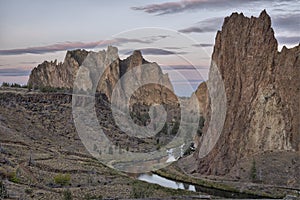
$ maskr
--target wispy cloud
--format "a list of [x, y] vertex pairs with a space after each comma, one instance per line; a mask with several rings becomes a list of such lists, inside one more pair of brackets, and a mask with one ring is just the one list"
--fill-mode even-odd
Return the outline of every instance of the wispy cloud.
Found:
[[[147, 13], [159, 15], [163, 15], [177, 13], [194, 10], [207, 9], [222, 9], [231, 8], [235, 6], [236, 7], [238, 6], [243, 7], [246, 5], [250, 5], [253, 3], [270, 3], [270, 1], [266, 0], [253, 0], [249, 1], [241, 0], [179, 0], [181, 1], [176, 1], [168, 2], [157, 4], [151, 4], [143, 6], [133, 7], [131, 8], [134, 10], [143, 11]], [[276, 1], [272, 1], [272, 3], [281, 2], [296, 2], [297, 4], [297, 1], [293, 0], [279, 1], [281, 0], [274, 0]]]
[[0, 69], [0, 76], [28, 76], [30, 74], [30, 70], [26, 70], [17, 68], [3, 68], [5, 69]]
[[223, 18], [219, 17], [213, 17], [215, 18], [211, 18], [203, 20], [190, 27], [179, 30], [179, 32], [186, 33], [200, 33], [215, 32], [220, 28], [223, 21]]
[[104, 47], [110, 45], [119, 45], [127, 43], [135, 43], [150, 44], [161, 39], [168, 37], [169, 36], [162, 35], [158, 36], [148, 37], [143, 39], [121, 38], [117, 38], [110, 40], [105, 40], [93, 42], [86, 42], [88, 43], [80, 42], [69, 42], [69, 41], [62, 43], [58, 43], [50, 45], [34, 47], [20, 48], [16, 49], [12, 49], [0, 50], [0, 55], [10, 55], [31, 54], [42, 54], [55, 52], [60, 51], [71, 50], [80, 48], [87, 49], [91, 49], [99, 47]]
[[[157, 48], [145, 48], [143, 49], [139, 49], [142, 53], [144, 55], [169, 55], [182, 54], [186, 54], [186, 52], [177, 52], [163, 49]], [[120, 50], [120, 53], [124, 53], [122, 54], [127, 55], [133, 54], [131, 53], [135, 50], [129, 49], [123, 49], [125, 50]]]
[[201, 66], [185, 65], [162, 65], [161, 67], [165, 70], [177, 70], [175, 71], [180, 70], [196, 70], [203, 69], [207, 69], [210, 67]]
[[138, 10], [159, 15], [162, 15], [176, 13], [182, 12], [188, 10], [192, 10], [204, 8], [220, 6], [227, 7], [228, 2], [227, 0], [223, 1], [217, 0], [180, 0], [182, 1], [177, 1], [169, 2], [158, 4], [151, 4], [144, 6], [136, 7], [132, 7], [133, 10]]
[[194, 44], [191, 46], [198, 47], [211, 47], [215, 44], [202, 43], [200, 44]]
[[299, 12], [297, 13], [287, 13], [285, 14], [275, 15], [272, 19], [273, 24], [276, 29], [281, 32], [288, 31], [298, 35], [300, 34], [300, 14]]
[[277, 36], [277, 41], [278, 39], [279, 43], [286, 44], [299, 44], [300, 42], [300, 36], [279, 36], [278, 38]]

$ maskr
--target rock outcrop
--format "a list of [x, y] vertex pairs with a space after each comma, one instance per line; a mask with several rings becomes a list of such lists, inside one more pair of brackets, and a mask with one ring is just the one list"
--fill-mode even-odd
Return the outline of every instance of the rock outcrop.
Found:
[[34, 68], [31, 73], [27, 84], [34, 88], [39, 88], [48, 86], [58, 88], [72, 88], [73, 86], [74, 79], [79, 68], [82, 63], [88, 54], [87, 50], [75, 50], [73, 51], [69, 51], [67, 52], [63, 63], [59, 63], [55, 60], [50, 62], [46, 61]]
[[[199, 154], [195, 153], [197, 168], [189, 169], [194, 172], [209, 175], [227, 175], [239, 179], [250, 179], [251, 164], [255, 159], [257, 172], [254, 177], [263, 182], [295, 186], [300, 186], [299, 175], [300, 123], [300, 50], [300, 45], [290, 49], [284, 47], [279, 53], [277, 41], [274, 36], [274, 32], [271, 26], [271, 19], [264, 10], [258, 18], [254, 17], [249, 18], [241, 14], [234, 13], [229, 17], [225, 18], [222, 30], [217, 32], [211, 63], [216, 65], [223, 80], [227, 99], [226, 104], [227, 108], [225, 122], [219, 140], [211, 152], [205, 158], [199, 158]], [[207, 119], [205, 129], [210, 125]], [[206, 116], [210, 116], [209, 108]], [[202, 95], [198, 96], [202, 100]]]
[[208, 109], [209, 103], [208, 105], [209, 100], [208, 91], [206, 82], [202, 82], [198, 87], [194, 93], [196, 96], [198, 100], [199, 104], [199, 110], [201, 114], [202, 114], [204, 118], [207, 118], [206, 114], [208, 113]]
[[[132, 53], [127, 59], [121, 60], [118, 55], [118, 50], [116, 47], [108, 46], [107, 51], [89, 52], [85, 50], [80, 50], [68, 51], [63, 63], [51, 62], [44, 62], [32, 70], [28, 83], [33, 88], [51, 87], [60, 88], [70, 88], [77, 87], [83, 90], [90, 90], [95, 89], [97, 92], [105, 94], [110, 101], [111, 99], [113, 91], [119, 80], [120, 80], [120, 84], [119, 91], [116, 91], [117, 95], [126, 95], [126, 87], [131, 87], [133, 85], [144, 88], [137, 91], [131, 98], [132, 103], [141, 102], [141, 100], [144, 104], [163, 103], [171, 103], [177, 101], [176, 97], [173, 93], [173, 88], [170, 82], [168, 75], [163, 73], [159, 65], [155, 63], [150, 63], [143, 58], [141, 52], [137, 50]], [[121, 79], [126, 73], [137, 67], [142, 65], [146, 65], [146, 67], [139, 68], [133, 73], [134, 77]], [[145, 79], [149, 79], [159, 84], [144, 85]], [[83, 78], [76, 79], [80, 68], [80, 76]]]

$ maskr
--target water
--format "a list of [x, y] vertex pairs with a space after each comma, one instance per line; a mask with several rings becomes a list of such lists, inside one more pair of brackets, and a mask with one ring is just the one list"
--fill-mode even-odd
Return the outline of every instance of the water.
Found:
[[150, 174], [142, 174], [138, 176], [138, 179], [144, 181], [151, 183], [158, 184], [164, 187], [166, 187], [174, 189], [183, 189], [192, 191], [196, 192], [196, 189], [194, 185], [192, 185], [184, 183], [171, 180], [165, 178], [158, 175], [149, 173]]
[[191, 191], [204, 193], [207, 194], [224, 198], [229, 198], [248, 199], [257, 199], [264, 198], [263, 196], [246, 194], [242, 193], [228, 191], [224, 191], [224, 190], [206, 187], [201, 186], [197, 186], [186, 183], [171, 180], [163, 177], [156, 174], [148, 173], [144, 174], [140, 174], [138, 177], [139, 180], [145, 181], [149, 183], [157, 184], [162, 186], [174, 189], [183, 189]]

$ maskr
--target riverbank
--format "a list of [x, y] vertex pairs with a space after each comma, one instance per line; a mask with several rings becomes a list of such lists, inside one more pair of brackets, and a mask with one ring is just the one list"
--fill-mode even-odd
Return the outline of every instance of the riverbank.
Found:
[[180, 169], [176, 163], [174, 163], [168, 167], [154, 172], [153, 173], [161, 176], [171, 180], [183, 182], [189, 184], [195, 185], [197, 191], [208, 193], [212, 195], [227, 198], [264, 198], [281, 199], [287, 196], [287, 195], [291, 195], [300, 198], [300, 190], [278, 186], [255, 183], [242, 182], [225, 180], [219, 179], [221, 180], [213, 180], [206, 177], [201, 178], [192, 176], [187, 174]]

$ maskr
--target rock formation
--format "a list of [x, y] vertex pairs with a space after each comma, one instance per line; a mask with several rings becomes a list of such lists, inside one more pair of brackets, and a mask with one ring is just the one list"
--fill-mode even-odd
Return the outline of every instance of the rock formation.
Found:
[[200, 113], [205, 117], [203, 118], [207, 118], [206, 115], [208, 111], [208, 104], [209, 100], [208, 95], [208, 91], [206, 82], [202, 82], [198, 87], [195, 92], [194, 92], [198, 100], [199, 104], [199, 109]]
[[46, 86], [58, 88], [72, 88], [73, 86], [74, 79], [79, 68], [82, 63], [88, 54], [88, 52], [84, 50], [75, 50], [73, 51], [68, 51], [66, 55], [63, 63], [59, 63], [55, 60], [50, 62], [46, 61], [34, 68], [31, 73], [29, 78], [28, 85], [29, 85], [35, 88], [46, 87]]
[[[85, 50], [80, 50], [68, 51], [63, 63], [51, 62], [46, 61], [34, 68], [31, 73], [28, 84], [34, 88], [48, 87], [63, 88], [73, 88], [79, 69], [81, 69], [79, 76], [85, 77], [76, 81], [75, 85], [84, 90], [92, 89], [96, 89], [97, 92], [105, 94], [110, 101], [113, 91], [118, 81], [121, 80], [121, 91], [117, 91], [118, 95], [127, 95], [124, 88], [131, 87], [133, 83], [143, 88], [137, 91], [131, 98], [132, 103], [143, 101], [144, 104], [159, 103], [168, 103], [177, 101], [176, 97], [173, 93], [173, 88], [167, 74], [163, 74], [160, 66], [155, 63], [150, 63], [143, 58], [140, 51], [134, 51], [132, 55], [122, 61], [118, 55], [118, 50], [116, 47], [108, 46], [107, 51], [89, 52]], [[129, 80], [125, 78], [120, 80], [123, 75], [136, 67], [142, 65], [147, 65], [147, 66], [136, 71], [133, 78], [132, 76]], [[149, 78], [159, 84], [144, 86], [144, 79]], [[97, 78], [101, 73], [101, 77]]]
[[[217, 32], [211, 63], [216, 65], [223, 79], [227, 101], [227, 108], [224, 126], [217, 144], [205, 158], [199, 158], [196, 152], [195, 157], [198, 167], [188, 170], [207, 175], [229, 175], [234, 178], [241, 179], [249, 179], [250, 164], [255, 160], [257, 172], [254, 176], [262, 182], [295, 186], [300, 186], [299, 173], [300, 125], [300, 57], [300, 45], [290, 49], [284, 47], [279, 53], [277, 41], [274, 36], [274, 32], [271, 26], [271, 19], [264, 10], [258, 18], [254, 17], [249, 18], [241, 14], [233, 13], [230, 17], [226, 17], [221, 31]], [[207, 119], [205, 129], [210, 125]], [[198, 94], [199, 100], [204, 98]], [[206, 116], [210, 116], [209, 108]]]

